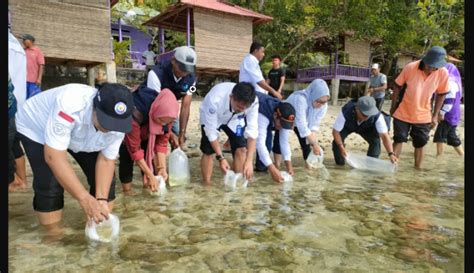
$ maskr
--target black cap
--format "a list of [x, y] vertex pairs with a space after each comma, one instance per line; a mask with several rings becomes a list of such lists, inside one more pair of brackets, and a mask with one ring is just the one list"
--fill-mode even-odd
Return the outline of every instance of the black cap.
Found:
[[295, 110], [293, 106], [289, 103], [285, 102], [281, 102], [277, 107], [275, 111], [276, 111], [277, 115], [280, 120], [281, 126], [285, 129], [292, 129], [294, 124], [296, 111]]
[[123, 85], [115, 83], [105, 83], [98, 91], [94, 99], [94, 106], [99, 124], [106, 130], [126, 133], [130, 132], [132, 128], [132, 113], [134, 105], [132, 94], [130, 90]]
[[29, 34], [25, 34], [20, 37], [24, 40], [31, 40], [33, 43], [35, 40], [35, 39], [33, 35]]

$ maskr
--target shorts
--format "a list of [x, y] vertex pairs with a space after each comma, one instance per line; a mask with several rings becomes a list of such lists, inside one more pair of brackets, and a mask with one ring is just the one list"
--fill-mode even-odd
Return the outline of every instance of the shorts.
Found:
[[20, 143], [20, 137], [18, 131], [15, 135], [13, 142], [12, 147], [13, 154], [15, 159], [17, 159], [23, 156], [24, 156], [24, 152], [22, 147]]
[[27, 95], [26, 99], [28, 99], [42, 92], [41, 88], [36, 83], [28, 82], [27, 83]]
[[456, 128], [457, 126], [450, 125], [450, 124], [443, 120], [438, 125], [434, 135], [434, 141], [432, 142], [439, 143], [446, 143], [451, 146], [456, 147], [460, 146], [461, 145], [461, 141], [457, 135], [456, 134]]
[[[42, 212], [51, 212], [59, 210], [64, 207], [64, 190], [63, 188], [56, 179], [52, 171], [44, 159], [44, 145], [36, 142], [23, 135], [19, 134], [25, 149], [33, 174], [33, 186], [34, 192], [33, 207], [35, 211]], [[95, 196], [95, 168], [96, 162], [99, 152], [81, 152], [75, 153], [69, 150], [68, 151], [70, 155], [77, 161], [87, 178], [88, 183], [90, 187], [89, 193], [93, 196]], [[115, 177], [113, 177], [108, 196], [109, 201], [115, 200]]]
[[[219, 129], [219, 130], [223, 130], [229, 138], [232, 154], [233, 156], [235, 153], [236, 149], [246, 147], [247, 145], [247, 141], [244, 136], [238, 136], [226, 125], [222, 125]], [[201, 137], [200, 150], [201, 150], [203, 154], [210, 155], [214, 154], [215, 152], [212, 147], [205, 133], [204, 129], [204, 125], [201, 125], [201, 132], [202, 136]]]
[[408, 141], [408, 135], [410, 135], [412, 139], [412, 143], [414, 148], [421, 148], [426, 145], [429, 139], [429, 133], [431, 129], [431, 123], [421, 124], [414, 124], [405, 122], [394, 118], [393, 122], [394, 130], [394, 135], [393, 139], [395, 143], [400, 143]]

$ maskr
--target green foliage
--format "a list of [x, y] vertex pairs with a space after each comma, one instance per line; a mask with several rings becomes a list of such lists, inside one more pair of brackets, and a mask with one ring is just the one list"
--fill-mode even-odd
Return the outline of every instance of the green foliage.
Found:
[[131, 63], [130, 55], [129, 50], [131, 42], [130, 40], [124, 40], [121, 42], [119, 42], [115, 40], [113, 40], [114, 61], [117, 65], [118, 66], [122, 66], [122, 67], [130, 65]]

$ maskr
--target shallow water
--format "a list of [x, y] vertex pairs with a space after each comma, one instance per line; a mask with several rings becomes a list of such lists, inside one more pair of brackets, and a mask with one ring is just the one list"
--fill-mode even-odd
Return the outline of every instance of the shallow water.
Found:
[[84, 234], [85, 220], [79, 205], [66, 193], [63, 234], [47, 237], [38, 224], [32, 209], [32, 191], [9, 194], [9, 272], [84, 272], [282, 272], [464, 272], [464, 160], [456, 155], [451, 147], [447, 147], [443, 159], [434, 159], [434, 149], [428, 149], [424, 165], [429, 171], [414, 171], [412, 148], [405, 144], [398, 171], [394, 174], [368, 173], [334, 165], [331, 154], [325, 160], [326, 169], [305, 171], [302, 167], [302, 160], [297, 158], [294, 163], [297, 174], [293, 182], [280, 185], [273, 183], [268, 175], [259, 173], [246, 189], [228, 192], [223, 185], [223, 177], [215, 167], [212, 187], [204, 187], [200, 184], [199, 157], [190, 158], [192, 183], [186, 186], [171, 188], [163, 196], [152, 196], [142, 189], [138, 171], [134, 185], [136, 196], [123, 196], [118, 183], [114, 212], [120, 219], [121, 231], [119, 240], [112, 243], [97, 243], [87, 241]]

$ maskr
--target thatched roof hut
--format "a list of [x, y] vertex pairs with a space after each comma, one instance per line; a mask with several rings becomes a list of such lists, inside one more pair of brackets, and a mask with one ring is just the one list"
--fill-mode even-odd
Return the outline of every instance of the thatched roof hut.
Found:
[[47, 64], [86, 66], [109, 62], [112, 60], [112, 48], [109, 0], [58, 0], [54, 1], [42, 0], [10, 0], [9, 5], [12, 15], [12, 33], [17, 36], [28, 33], [36, 37], [36, 43], [44, 53]]
[[212, 0], [181, 0], [176, 4], [171, 6], [157, 16], [144, 23], [144, 25], [170, 29], [176, 31], [187, 32], [188, 42], [188, 46], [190, 43], [190, 33], [194, 32], [195, 49], [198, 57], [197, 68], [197, 74], [213, 74], [230, 75], [238, 73], [240, 63], [247, 53], [253, 40], [253, 26], [270, 21], [274, 18], [222, 1]]

